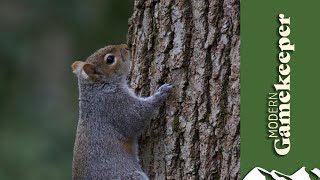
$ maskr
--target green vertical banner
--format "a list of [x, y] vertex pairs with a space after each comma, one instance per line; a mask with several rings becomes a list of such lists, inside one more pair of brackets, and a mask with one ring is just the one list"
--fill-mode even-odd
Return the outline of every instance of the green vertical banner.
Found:
[[320, 104], [320, 59], [319, 55], [320, 49], [320, 1], [314, 0], [299, 1], [277, 0], [264, 1], [244, 0], [241, 3], [241, 179], [250, 180], [270, 179], [283, 180], [287, 179], [300, 180], [320, 179]]

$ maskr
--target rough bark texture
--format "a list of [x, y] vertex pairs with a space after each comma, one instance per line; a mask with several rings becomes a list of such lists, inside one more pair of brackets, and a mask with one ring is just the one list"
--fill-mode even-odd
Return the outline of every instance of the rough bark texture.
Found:
[[239, 0], [135, 0], [134, 13], [129, 22], [128, 44], [132, 49], [133, 64], [131, 74], [131, 86], [142, 96], [152, 94], [162, 84], [166, 82], [175, 84], [175, 90], [161, 110], [159, 115], [148, 127], [140, 140], [140, 158], [145, 172], [153, 179], [215, 179], [219, 180], [240, 179], [240, 69], [240, 56], [239, 52], [240, 40]]

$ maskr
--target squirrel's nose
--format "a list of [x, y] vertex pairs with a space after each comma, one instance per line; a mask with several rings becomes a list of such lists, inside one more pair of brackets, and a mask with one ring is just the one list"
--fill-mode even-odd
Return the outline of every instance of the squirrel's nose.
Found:
[[126, 49], [124, 50], [130, 51], [130, 49], [127, 44], [122, 44], [120, 45], [121, 49]]
[[120, 45], [122, 46], [120, 50], [120, 52], [121, 56], [124, 61], [129, 60], [130, 60], [130, 51], [129, 47], [125, 44]]

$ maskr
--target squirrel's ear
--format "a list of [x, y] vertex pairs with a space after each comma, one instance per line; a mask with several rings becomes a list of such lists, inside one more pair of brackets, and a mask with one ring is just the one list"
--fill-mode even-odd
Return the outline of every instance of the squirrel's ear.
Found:
[[84, 63], [85, 62], [80, 61], [76, 61], [71, 65], [73, 72], [73, 73], [78, 74], [80, 71]]
[[98, 74], [94, 65], [80, 61], [76, 61], [72, 64], [71, 68], [72, 66], [73, 73], [77, 74], [77, 75], [82, 77], [86, 79], [90, 77], [90, 78], [94, 79], [98, 79], [99, 78], [99, 74]]
[[94, 65], [85, 63], [82, 68], [84, 73], [89, 77], [93, 79], [97, 79], [99, 76], [99, 74], [98, 74]]

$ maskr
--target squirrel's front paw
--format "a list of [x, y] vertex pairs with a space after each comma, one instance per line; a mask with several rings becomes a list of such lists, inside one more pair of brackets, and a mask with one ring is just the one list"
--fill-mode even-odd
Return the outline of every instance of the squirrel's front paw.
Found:
[[157, 91], [157, 94], [163, 95], [167, 95], [173, 88], [173, 85], [169, 84], [165, 83], [167, 84], [163, 84]]
[[155, 94], [149, 98], [150, 100], [158, 105], [159, 105], [164, 102], [167, 97], [172, 89], [174, 88], [173, 85], [169, 84], [164, 84], [160, 87], [159, 87]]

